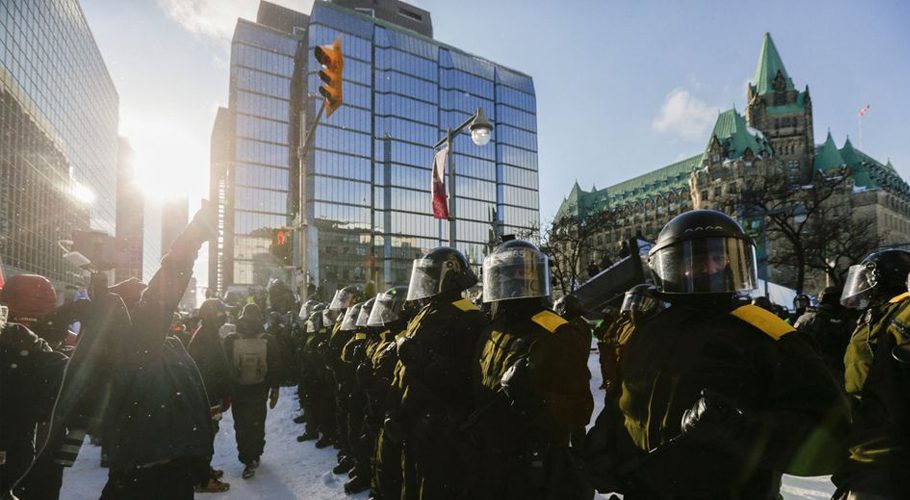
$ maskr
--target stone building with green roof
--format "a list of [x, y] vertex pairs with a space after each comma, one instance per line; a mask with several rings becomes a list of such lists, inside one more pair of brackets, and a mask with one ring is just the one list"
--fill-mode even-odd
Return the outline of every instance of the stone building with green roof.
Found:
[[[823, 144], [814, 143], [812, 103], [808, 86], [798, 91], [786, 69], [770, 34], [765, 34], [756, 70], [747, 88], [747, 104], [743, 115], [734, 108], [719, 113], [704, 150], [693, 156], [609, 187], [585, 191], [576, 183], [561, 205], [555, 217], [584, 217], [593, 211], [610, 209], [616, 212], [616, 227], [595, 238], [594, 251], [583, 264], [616, 255], [621, 241], [637, 234], [653, 240], [667, 221], [679, 213], [696, 208], [714, 208], [735, 215], [757, 241], [759, 262], [763, 262], [773, 246], [764, 236], [764, 221], [743, 219], [742, 211], [724, 201], [737, 192], [751, 176], [764, 175], [772, 169], [783, 171], [796, 183], [809, 184], [817, 172], [825, 173], [848, 166], [852, 173], [850, 189], [830, 201], [852, 211], [855, 217], [872, 221], [876, 233], [887, 244], [910, 242], [910, 187], [897, 173], [889, 161], [884, 164], [856, 148], [849, 139], [839, 148], [829, 132]], [[760, 274], [774, 281], [788, 283], [792, 278], [783, 271], [762, 266]], [[809, 291], [823, 284], [823, 278], [816, 276], [807, 281]]]

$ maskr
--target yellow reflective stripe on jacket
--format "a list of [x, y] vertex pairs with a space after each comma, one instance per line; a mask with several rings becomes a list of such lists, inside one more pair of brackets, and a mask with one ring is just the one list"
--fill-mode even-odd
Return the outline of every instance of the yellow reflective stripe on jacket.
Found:
[[452, 303], [455, 307], [462, 311], [475, 311], [479, 310], [472, 302], [467, 299], [461, 299]]
[[910, 297], [910, 292], [905, 292], [901, 294], [894, 297], [889, 300], [889, 303], [898, 303], [903, 301]]
[[554, 333], [561, 326], [569, 322], [564, 319], [555, 313], [548, 311], [542, 311], [531, 318], [532, 321], [552, 333]]
[[775, 340], [778, 340], [785, 335], [795, 331], [795, 329], [777, 316], [769, 311], [754, 305], [746, 305], [738, 308], [731, 312], [731, 315], [757, 328], [767, 335]]
[[355, 340], [364, 340], [367, 338], [367, 334], [365, 333], [356, 333], [354, 337]]

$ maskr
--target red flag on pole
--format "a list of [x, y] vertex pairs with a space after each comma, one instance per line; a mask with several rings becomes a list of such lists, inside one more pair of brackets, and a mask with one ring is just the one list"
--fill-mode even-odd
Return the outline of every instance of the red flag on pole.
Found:
[[859, 117], [863, 117], [868, 111], [870, 109], [870, 105], [868, 104], [867, 103], [864, 107], [859, 110], [858, 115]]
[[449, 219], [445, 181], [447, 158], [448, 149], [442, 149], [435, 154], [433, 168], [431, 186], [433, 215], [435, 219]]

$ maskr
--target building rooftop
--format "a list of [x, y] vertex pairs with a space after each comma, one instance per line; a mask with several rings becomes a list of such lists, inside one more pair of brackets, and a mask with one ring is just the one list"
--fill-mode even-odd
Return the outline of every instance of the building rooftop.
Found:
[[770, 33], [765, 33], [759, 59], [751, 85], [758, 94], [765, 94], [772, 91], [774, 81], [780, 73], [785, 83], [786, 90], [794, 90], [794, 85], [785, 68], [779, 53], [771, 37]]

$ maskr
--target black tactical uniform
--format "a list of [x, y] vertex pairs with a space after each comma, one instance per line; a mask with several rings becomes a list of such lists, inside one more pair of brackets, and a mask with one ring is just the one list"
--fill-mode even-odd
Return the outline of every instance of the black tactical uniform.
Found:
[[866, 309], [850, 341], [845, 357], [845, 385], [854, 408], [853, 424], [848, 442], [850, 458], [833, 478], [840, 491], [862, 498], [869, 496], [876, 498], [906, 498], [910, 495], [910, 430], [910, 349], [910, 304], [904, 280], [910, 270], [910, 252], [892, 249], [870, 254], [858, 265], [851, 267], [842, 298], [844, 306]]
[[335, 383], [335, 393], [336, 447], [338, 451], [338, 464], [332, 471], [339, 474], [350, 471], [354, 465], [353, 453], [348, 431], [348, 420], [351, 412], [353, 385], [355, 380], [353, 371], [349, 364], [344, 362], [343, 355], [345, 346], [356, 336], [356, 320], [361, 304], [357, 304], [348, 308], [342, 321], [338, 323], [329, 340], [329, 347], [328, 351], [329, 367]]
[[852, 333], [856, 326], [856, 314], [840, 305], [839, 301], [842, 289], [831, 287], [825, 289], [819, 296], [819, 305], [815, 310], [807, 312], [798, 318], [794, 325], [800, 335], [817, 351], [840, 384], [843, 385], [844, 375], [844, 358]]
[[831, 473], [840, 457], [837, 439], [844, 431], [848, 413], [845, 400], [817, 354], [795, 334], [790, 326], [766, 310], [750, 305], [735, 307], [731, 302], [735, 291], [754, 289], [755, 275], [752, 245], [737, 223], [719, 211], [699, 210], [679, 215], [664, 227], [650, 254], [650, 265], [660, 293], [672, 306], [635, 328], [623, 348], [622, 392], [616, 404], [606, 406], [589, 435], [589, 458], [596, 486], [602, 491], [619, 490], [628, 499], [651, 498], [736, 498], [777, 499], [781, 474], [814, 475]]
[[305, 427], [305, 432], [296, 439], [301, 442], [319, 438], [319, 427], [322, 391], [324, 390], [321, 383], [323, 367], [320, 363], [316, 352], [322, 329], [322, 312], [325, 308], [323, 304], [313, 304], [306, 310], [307, 317], [298, 330], [296, 341], [297, 354], [299, 361], [299, 378], [298, 395], [304, 419]]
[[412, 302], [406, 305], [407, 287], [399, 286], [390, 289], [378, 296], [367, 325], [380, 330], [374, 343], [368, 347], [367, 352], [369, 367], [368, 373], [361, 373], [368, 400], [367, 428], [371, 435], [372, 443], [370, 495], [375, 500], [399, 498], [401, 494], [401, 450], [400, 441], [386, 439], [383, 423], [390, 409], [390, 401], [394, 403], [396, 399], [391, 388], [395, 367], [398, 362], [396, 336], [404, 334], [408, 322], [417, 311]]
[[351, 494], [369, 489], [370, 467], [370, 452], [372, 448], [372, 444], [366, 436], [364, 427], [367, 409], [367, 397], [362, 377], [358, 377], [358, 368], [365, 360], [366, 347], [369, 335], [367, 321], [375, 299], [371, 298], [358, 307], [358, 314], [354, 335], [343, 348], [341, 358], [345, 366], [346, 385], [348, 392], [348, 410], [346, 428], [353, 466], [351, 473], [351, 480], [344, 484], [345, 492]]
[[403, 479], [402, 498], [439, 499], [459, 498], [464, 492], [464, 474], [467, 463], [463, 441], [457, 434], [458, 424], [471, 412], [472, 402], [470, 386], [472, 359], [477, 338], [486, 321], [484, 314], [468, 300], [461, 298], [462, 292], [477, 282], [463, 255], [455, 249], [440, 247], [415, 260], [407, 300], [424, 300], [426, 304], [409, 324], [407, 332], [398, 343], [398, 357], [393, 385], [401, 397], [391, 421], [394, 429], [389, 433], [402, 435], [403, 441], [402, 465]]
[[513, 240], [500, 245], [484, 262], [484, 300], [492, 303], [493, 319], [481, 335], [475, 370], [475, 411], [469, 424], [478, 440], [477, 478], [472, 482], [472, 498], [507, 499], [561, 498], [592, 498], [593, 490], [586, 488], [569, 449], [570, 433], [588, 424], [593, 408], [587, 364], [590, 350], [590, 335], [548, 309], [549, 291], [548, 258], [528, 242]]

